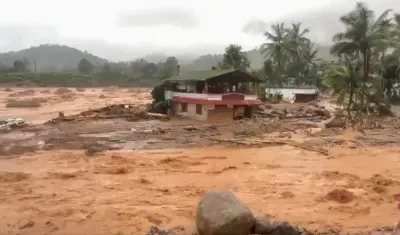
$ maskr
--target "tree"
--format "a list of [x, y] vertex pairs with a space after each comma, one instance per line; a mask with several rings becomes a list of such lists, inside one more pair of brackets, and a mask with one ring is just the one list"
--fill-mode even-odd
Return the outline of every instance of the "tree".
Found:
[[332, 89], [334, 95], [338, 95], [336, 103], [344, 105], [346, 101], [345, 100], [346, 96], [350, 97], [347, 103], [347, 108], [348, 116], [351, 117], [351, 113], [357, 86], [358, 88], [358, 83], [361, 78], [360, 69], [361, 65], [356, 62], [350, 60], [350, 58], [346, 58], [347, 65], [338, 65], [329, 67], [325, 72], [323, 84]]
[[247, 71], [250, 66], [250, 62], [248, 59], [246, 54], [242, 51], [242, 47], [239, 45], [230, 44], [229, 46], [225, 48], [225, 53], [223, 57], [221, 68], [226, 69], [232, 68], [235, 69], [239, 69], [243, 71]]
[[110, 73], [111, 71], [111, 67], [110, 63], [104, 63], [103, 68], [103, 73]]
[[[340, 19], [342, 23], [346, 26], [346, 31], [336, 34], [333, 38], [335, 43], [331, 49], [331, 53], [339, 56], [345, 54], [355, 54], [362, 58], [363, 68], [363, 80], [362, 89], [364, 89], [369, 79], [371, 57], [373, 49], [381, 49], [386, 50], [387, 46], [391, 44], [389, 36], [387, 33], [387, 26], [383, 23], [388, 20], [388, 16], [391, 10], [387, 10], [380, 15], [376, 20], [373, 11], [369, 9], [365, 3], [358, 2], [355, 9], [346, 15], [342, 16]], [[363, 106], [364, 96], [360, 98]]]
[[154, 63], [148, 63], [145, 65], [144, 66], [142, 70], [142, 73], [144, 78], [154, 78], [156, 76], [157, 72], [157, 65]]
[[26, 64], [21, 60], [15, 60], [13, 63], [13, 68], [17, 71], [21, 72], [22, 71], [26, 71]]
[[177, 61], [176, 57], [168, 57], [164, 63], [163, 70], [163, 77], [165, 78], [169, 77], [176, 76], [178, 72], [177, 73], [178, 59]]
[[287, 32], [284, 26], [284, 23], [276, 24], [271, 26], [272, 32], [265, 31], [264, 35], [268, 42], [261, 45], [260, 50], [264, 54], [266, 59], [271, 61], [276, 64], [276, 71], [275, 75], [279, 81], [284, 69], [285, 64], [288, 59], [290, 52], [290, 45], [288, 41]]
[[83, 73], [90, 73], [92, 72], [94, 67], [89, 61], [84, 58], [82, 59], [81, 59], [78, 65], [78, 70]]

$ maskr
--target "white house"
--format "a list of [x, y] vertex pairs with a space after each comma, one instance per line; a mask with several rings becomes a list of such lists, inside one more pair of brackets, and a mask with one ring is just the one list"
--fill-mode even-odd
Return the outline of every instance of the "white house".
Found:
[[299, 95], [310, 95], [310, 96], [318, 94], [319, 91], [318, 88], [314, 87], [299, 88], [293, 87], [283, 87], [281, 88], [266, 88], [265, 91], [267, 97], [268, 97], [277, 93], [281, 93], [283, 97], [283, 100], [290, 101], [291, 101], [295, 100], [295, 96], [298, 94]]

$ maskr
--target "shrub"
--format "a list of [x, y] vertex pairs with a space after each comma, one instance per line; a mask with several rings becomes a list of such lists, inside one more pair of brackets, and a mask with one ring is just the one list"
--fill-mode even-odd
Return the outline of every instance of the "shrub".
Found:
[[40, 92], [40, 93], [45, 94], [49, 94], [52, 92], [49, 90], [43, 90], [41, 91]]
[[84, 88], [76, 88], [76, 91], [79, 92], [84, 92], [87, 90]]
[[6, 108], [34, 108], [41, 107], [41, 103], [39, 99], [35, 98], [34, 99], [16, 100], [8, 100], [6, 104]]
[[55, 92], [55, 94], [64, 94], [72, 92], [70, 89], [64, 87], [62, 88], [58, 88]]
[[103, 89], [103, 92], [116, 92], [118, 89], [118, 87], [114, 86], [109, 86], [111, 87], [107, 87]]
[[14, 91], [10, 88], [5, 88], [4, 91], [7, 92], [11, 92]]
[[35, 91], [30, 89], [31, 90], [27, 90], [14, 93], [10, 94], [9, 97], [15, 97], [26, 96], [30, 96], [35, 94]]

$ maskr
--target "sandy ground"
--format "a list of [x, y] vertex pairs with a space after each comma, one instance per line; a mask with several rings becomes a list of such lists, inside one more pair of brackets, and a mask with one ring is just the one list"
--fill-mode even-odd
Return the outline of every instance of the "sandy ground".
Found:
[[[188, 234], [195, 231], [194, 219], [197, 202], [207, 190], [221, 188], [230, 189], [257, 214], [261, 214], [277, 220], [285, 220], [312, 229], [343, 229], [347, 231], [365, 231], [384, 226], [392, 226], [400, 212], [392, 198], [393, 193], [398, 193], [400, 186], [400, 147], [390, 147], [348, 146], [346, 142], [353, 141], [362, 134], [354, 131], [347, 131], [338, 135], [336, 141], [341, 143], [329, 148], [329, 156], [289, 146], [253, 147], [236, 147], [216, 146], [184, 148], [175, 146], [172, 142], [160, 149], [110, 151], [90, 157], [84, 154], [84, 150], [56, 149], [21, 154], [17, 157], [0, 157], [0, 234], [40, 235], [45, 234], [102, 234], [145, 234], [151, 224], [166, 228], [184, 228]], [[81, 93], [72, 101], [53, 100], [36, 109], [10, 109], [0, 106], [0, 117], [22, 117], [34, 123], [40, 123], [58, 115], [59, 110], [71, 115], [92, 107], [104, 106], [104, 101], [97, 98], [102, 93], [101, 89]], [[133, 95], [125, 90], [108, 94], [112, 102], [144, 102], [148, 97], [148, 91], [137, 92]], [[97, 132], [95, 123], [83, 125], [58, 127], [63, 132], [77, 133], [80, 128], [86, 132]], [[115, 125], [127, 129], [154, 126], [154, 122], [131, 124], [127, 123]], [[187, 146], [198, 141], [198, 132], [189, 132]], [[182, 138], [181, 132], [172, 132], [165, 140]], [[0, 100], [6, 100], [8, 93], [0, 92]], [[226, 126], [220, 126], [224, 132], [229, 132]], [[175, 120], [166, 125], [180, 124]]]

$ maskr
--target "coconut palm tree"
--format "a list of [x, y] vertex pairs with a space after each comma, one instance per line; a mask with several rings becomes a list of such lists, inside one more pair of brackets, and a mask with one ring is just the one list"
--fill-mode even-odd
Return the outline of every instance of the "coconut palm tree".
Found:
[[331, 49], [331, 53], [337, 55], [356, 53], [361, 54], [363, 63], [363, 73], [364, 83], [368, 80], [370, 66], [369, 65], [371, 54], [371, 49], [390, 44], [390, 38], [386, 35], [384, 30], [382, 30], [382, 25], [384, 21], [386, 21], [391, 10], [387, 10], [380, 15], [376, 20], [374, 11], [370, 10], [367, 5], [361, 2], [357, 2], [355, 10], [346, 15], [339, 18], [346, 27], [346, 31], [336, 34], [333, 38], [335, 43]]
[[290, 44], [289, 51], [291, 52], [292, 56], [292, 60], [296, 60], [299, 61], [304, 58], [301, 57], [304, 53], [304, 51], [308, 49], [307, 46], [311, 43], [310, 39], [305, 36], [309, 33], [309, 29], [301, 29], [301, 23], [296, 23], [298, 24], [292, 24], [292, 28], [291, 29], [287, 29], [287, 37], [289, 41], [289, 46]]
[[290, 55], [290, 44], [288, 40], [287, 31], [284, 26], [284, 23], [277, 24], [271, 26], [272, 32], [265, 32], [264, 35], [268, 41], [260, 46], [261, 53], [265, 54], [266, 60], [271, 60], [276, 64], [276, 68], [277, 72], [276, 75], [279, 79], [283, 72], [286, 63]]
[[334, 95], [337, 95], [337, 99], [336, 102], [341, 105], [345, 105], [345, 99], [347, 96], [349, 97], [346, 109], [350, 118], [355, 96], [357, 91], [356, 90], [360, 81], [361, 77], [360, 68], [360, 64], [355, 61], [351, 61], [349, 57], [346, 57], [346, 65], [333, 65], [326, 70], [324, 77], [323, 84], [331, 89]]
[[[370, 10], [365, 3], [358, 2], [355, 9], [348, 14], [341, 17], [340, 20], [346, 27], [346, 31], [336, 34], [333, 38], [335, 43], [331, 49], [331, 53], [339, 56], [345, 54], [357, 54], [361, 59], [363, 66], [363, 80], [360, 88], [365, 90], [369, 79], [371, 57], [374, 49], [377, 48], [385, 50], [388, 46], [393, 44], [392, 39], [387, 32], [386, 22], [388, 21], [388, 16], [391, 10], [387, 10], [380, 15], [376, 20], [375, 17], [374, 11]], [[361, 100], [361, 106], [364, 107], [364, 98], [362, 95]], [[365, 91], [361, 92], [365, 94]]]

